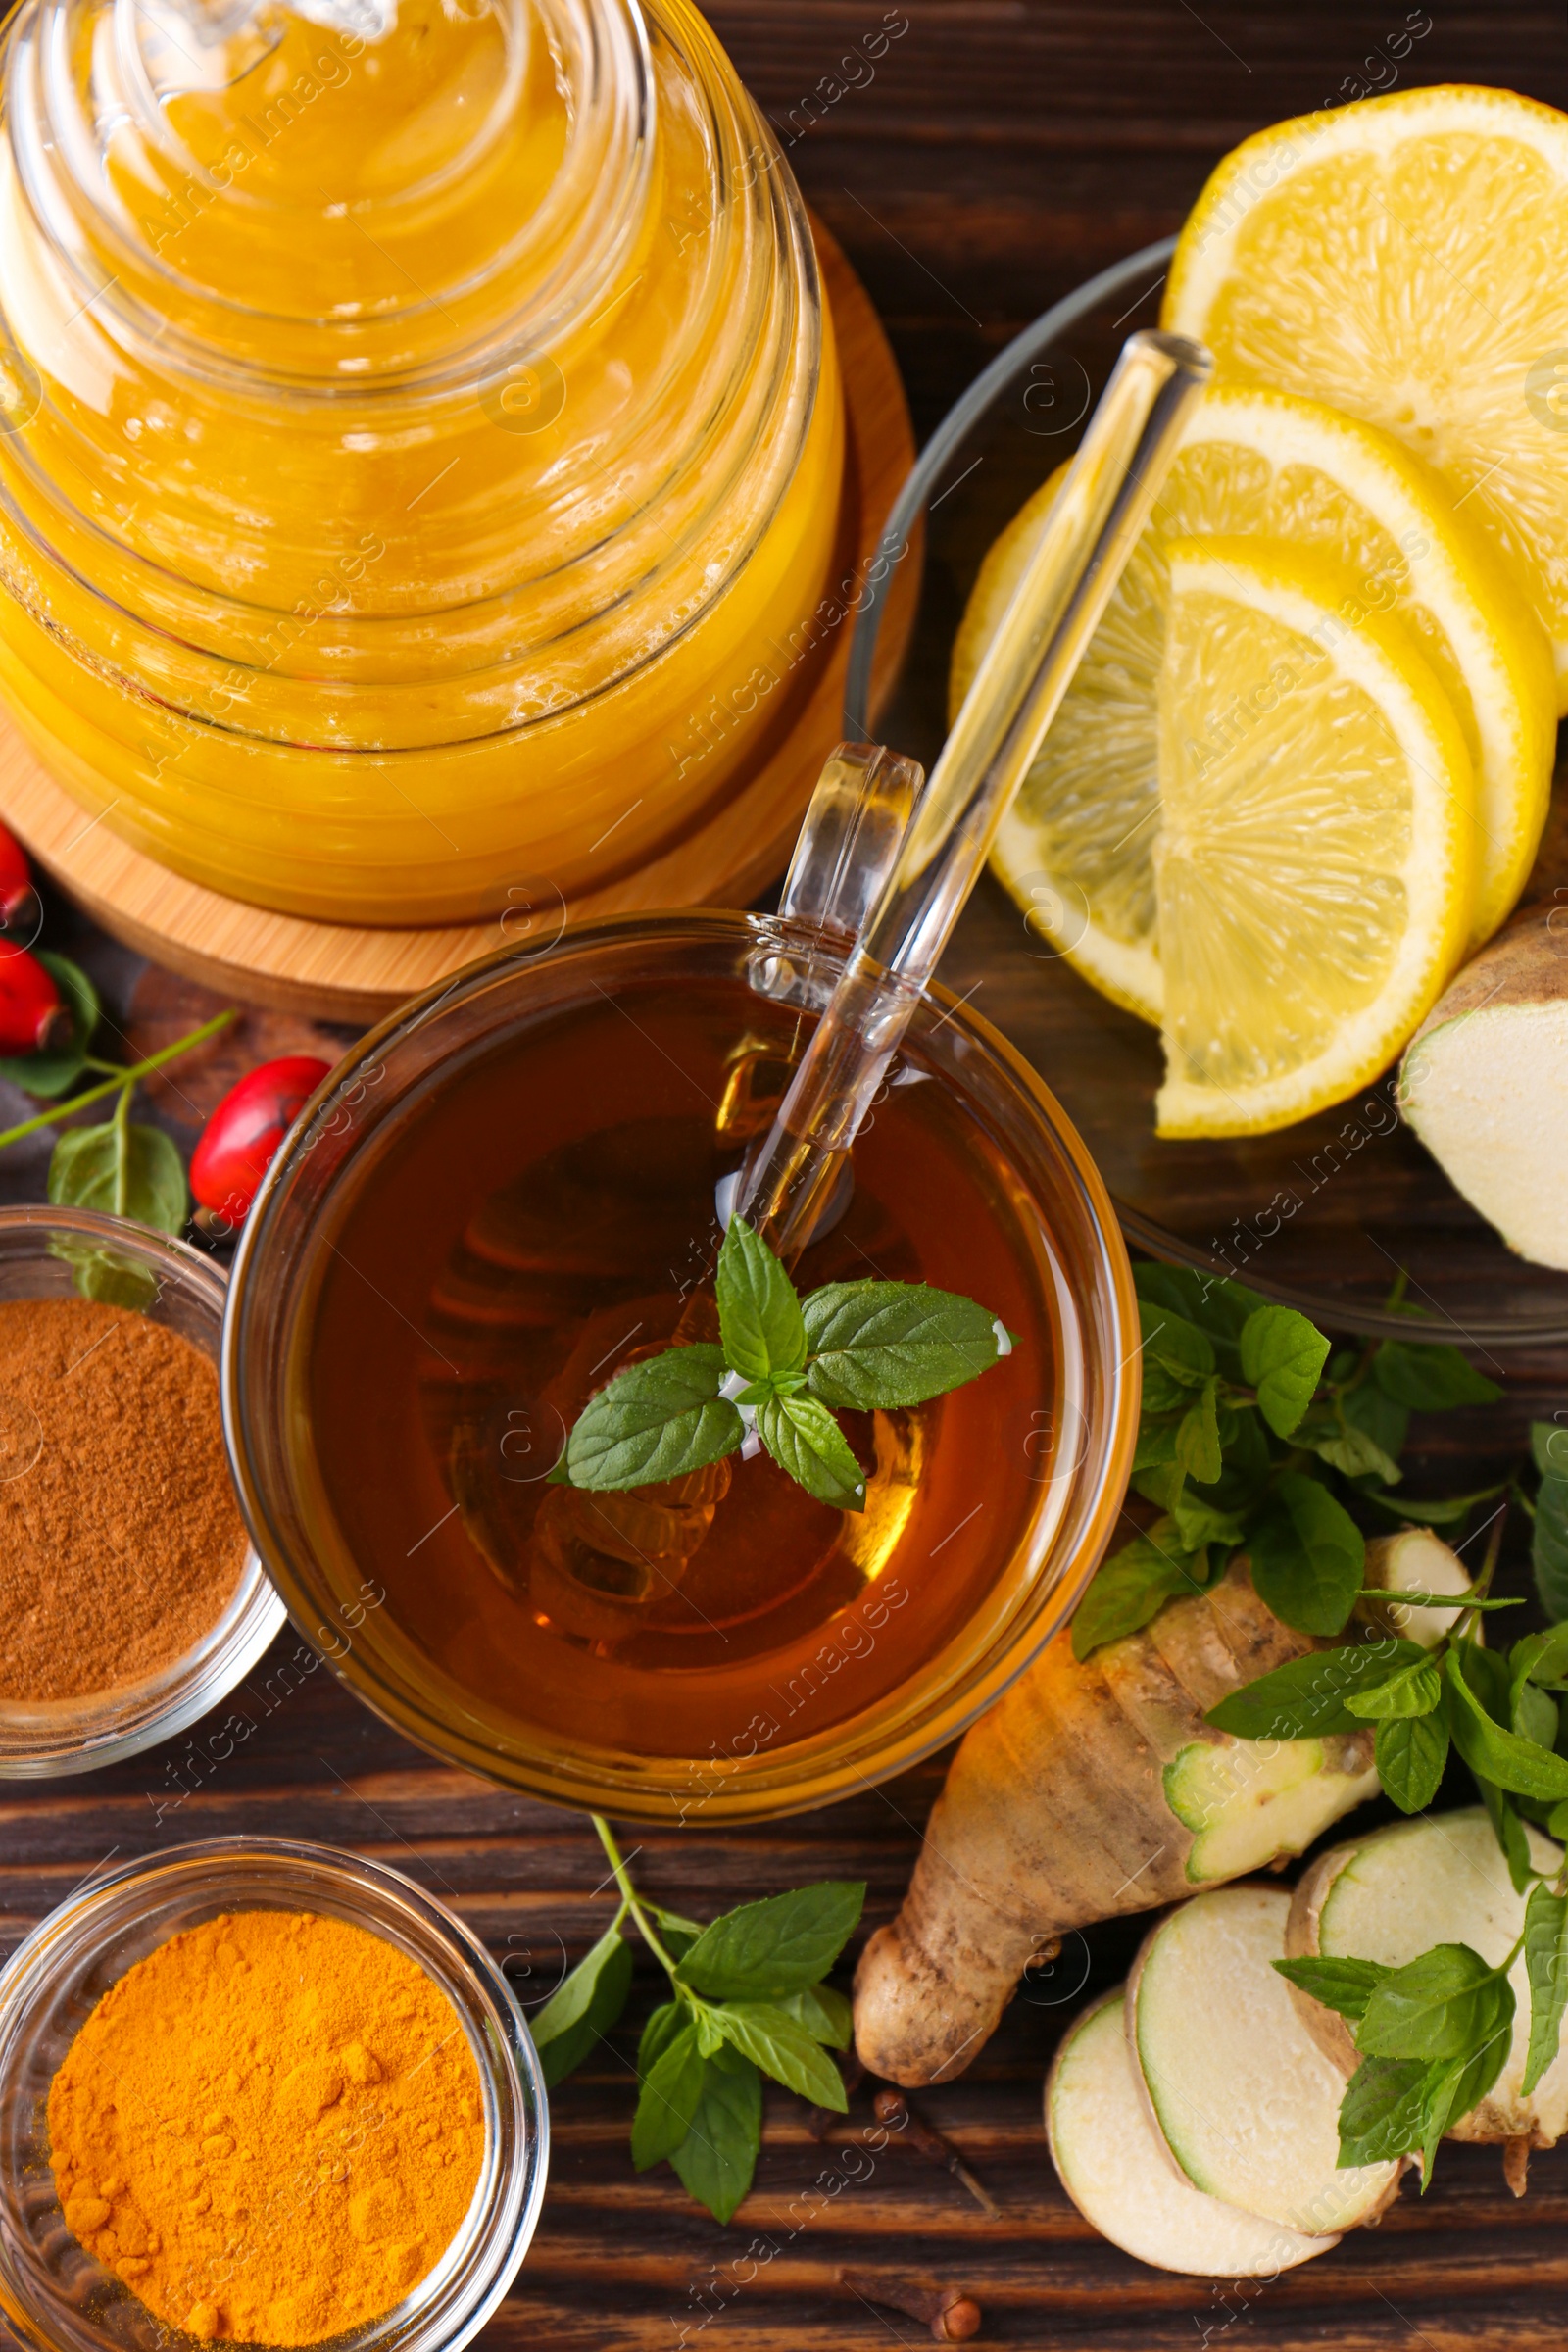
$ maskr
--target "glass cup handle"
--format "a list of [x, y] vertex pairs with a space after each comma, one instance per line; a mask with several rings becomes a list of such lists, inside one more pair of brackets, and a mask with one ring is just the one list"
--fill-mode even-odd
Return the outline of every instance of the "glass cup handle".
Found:
[[858, 939], [890, 875], [925, 781], [922, 765], [878, 744], [840, 742], [825, 761], [806, 813], [783, 887], [779, 913], [848, 945]]

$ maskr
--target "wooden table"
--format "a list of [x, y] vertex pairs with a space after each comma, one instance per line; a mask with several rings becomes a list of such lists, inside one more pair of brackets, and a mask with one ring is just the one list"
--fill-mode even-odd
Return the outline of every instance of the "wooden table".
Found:
[[[983, 2341], [1113, 2352], [1222, 2343], [1305, 2347], [1555, 2348], [1568, 2282], [1568, 2155], [1538, 2156], [1524, 2204], [1506, 2195], [1495, 2151], [1446, 2148], [1426, 2200], [1407, 2192], [1381, 2225], [1301, 2271], [1240, 2289], [1154, 2273], [1121, 2257], [1082, 2224], [1053, 2176], [1040, 2122], [1041, 2079], [1062, 2023], [1089, 1989], [1118, 1981], [1138, 1936], [1136, 1922], [1067, 1944], [1059, 1984], [1018, 2002], [970, 2075], [916, 2104], [956, 2140], [1002, 2209], [989, 2220], [946, 2174], [909, 2155], [866, 2152], [864, 2092], [839, 2147], [813, 2141], [800, 2101], [772, 2093], [757, 2188], [728, 2230], [692, 2206], [667, 2169], [638, 2178], [626, 2153], [634, 2034], [654, 1984], [641, 1983], [626, 2030], [555, 2097], [551, 2185], [534, 2249], [487, 2343], [538, 2352], [881, 2346], [929, 2340], [916, 2321], [833, 2293], [835, 2265], [968, 2286], [984, 2305]], [[1180, 0], [1054, 5], [1018, 0], [717, 0], [713, 21], [785, 138], [806, 190], [843, 241], [891, 327], [922, 430], [1014, 329], [1096, 268], [1175, 227], [1217, 155], [1255, 126], [1381, 80], [1488, 79], [1568, 106], [1568, 30], [1560, 3], [1407, 10], [1394, 0], [1328, 0], [1303, 11]], [[281, 1831], [355, 1847], [409, 1871], [465, 1914], [535, 1998], [609, 1918], [597, 1844], [576, 1818], [518, 1800], [431, 1762], [378, 1724], [318, 1668], [282, 1704], [267, 1704], [271, 1659], [251, 1684], [254, 1732], [225, 1762], [205, 1755], [200, 1731], [113, 1773], [18, 1788], [0, 1807], [0, 1942], [6, 1948], [101, 1861], [207, 1835]], [[896, 1909], [941, 1772], [936, 1764], [851, 1804], [759, 1832], [644, 1834], [636, 1869], [662, 1899], [698, 1913], [820, 1875], [864, 1876], [869, 1925]], [[1507, 1402], [1441, 1441], [1478, 1469], [1509, 1459], [1525, 1419], [1568, 1394], [1568, 1364], [1544, 1357], [1518, 1365]], [[165, 1039], [193, 999], [121, 951], [79, 934], [62, 943], [92, 960], [134, 1038]], [[929, 755], [957, 584], [937, 579], [894, 740]], [[1004, 909], [983, 899], [954, 951], [961, 988], [1001, 956]], [[217, 1058], [163, 1094], [161, 1113], [188, 1142], [226, 1066]], [[229, 1065], [314, 1042], [302, 1023], [266, 1015], [231, 1044]], [[6, 1155], [0, 1193], [37, 1198], [46, 1153]]]

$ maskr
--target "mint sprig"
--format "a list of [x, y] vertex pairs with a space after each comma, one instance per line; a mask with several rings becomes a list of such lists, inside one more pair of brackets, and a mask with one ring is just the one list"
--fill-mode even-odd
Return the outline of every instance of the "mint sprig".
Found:
[[[1362, 2062], [1347, 2088], [1340, 2111], [1340, 2165], [1355, 2167], [1419, 2154], [1425, 2189], [1438, 2143], [1451, 2121], [1469, 2112], [1494, 2083], [1508, 2056], [1516, 2006], [1507, 1975], [1529, 1936], [1529, 1928], [1495, 1968], [1465, 1944], [1436, 1945], [1397, 1970], [1376, 1962], [1310, 1958], [1279, 1960], [1272, 1965], [1296, 1986], [1350, 2023]], [[1547, 1947], [1551, 1929], [1539, 1914], [1539, 1945]], [[1532, 2009], [1543, 1996], [1532, 1965]]]
[[533, 2019], [532, 2034], [549, 2087], [554, 2088], [618, 2022], [631, 1986], [633, 1947], [621, 1931], [630, 1919], [669, 1980], [671, 1997], [654, 2010], [644, 2030], [637, 2056], [638, 2099], [631, 2130], [631, 2154], [639, 2172], [668, 2161], [691, 2194], [721, 2222], [729, 2221], [751, 2185], [760, 2142], [763, 2073], [817, 2105], [845, 2113], [848, 2103], [841, 2075], [826, 2051], [850, 2045], [850, 2016], [847, 1998], [824, 1981], [858, 1922], [865, 1890], [860, 1883], [824, 1882], [741, 1906], [703, 1928], [647, 1900], [635, 1886], [607, 1821], [593, 1817], [621, 1896], [611, 1927]]
[[760, 1235], [739, 1216], [731, 1218], [718, 1258], [714, 1284], [721, 1341], [675, 1347], [619, 1374], [590, 1400], [571, 1431], [556, 1481], [600, 1492], [656, 1484], [710, 1465], [742, 1448], [752, 1435], [775, 1462], [816, 1498], [845, 1511], [865, 1508], [865, 1478], [834, 1412], [912, 1407], [968, 1382], [1011, 1349], [1001, 1322], [968, 1298], [924, 1286], [875, 1280], [825, 1285], [802, 1300], [784, 1266]]

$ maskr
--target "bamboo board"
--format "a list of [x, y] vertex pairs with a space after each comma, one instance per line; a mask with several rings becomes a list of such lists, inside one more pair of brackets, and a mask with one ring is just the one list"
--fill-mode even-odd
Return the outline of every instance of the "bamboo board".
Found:
[[[506, 941], [497, 921], [417, 928], [361, 927], [314, 921], [254, 906], [177, 875], [95, 822], [44, 769], [10, 720], [0, 715], [0, 813], [48, 874], [110, 933], [154, 960], [226, 997], [335, 1021], [370, 1023], [410, 997]], [[839, 737], [851, 631], [846, 624], [824, 641], [798, 692], [788, 732], [763, 742], [756, 770], [733, 784], [719, 807], [678, 846], [627, 878], [566, 904], [568, 919], [668, 906], [744, 905], [780, 872], [824, 757]], [[838, 577], [870, 556], [914, 452], [912, 431], [897, 366], [876, 314], [836, 242], [816, 223], [818, 252], [843, 364], [849, 430]], [[878, 650], [877, 689], [890, 685], [907, 641], [918, 594], [918, 563], [909, 561], [896, 569]]]

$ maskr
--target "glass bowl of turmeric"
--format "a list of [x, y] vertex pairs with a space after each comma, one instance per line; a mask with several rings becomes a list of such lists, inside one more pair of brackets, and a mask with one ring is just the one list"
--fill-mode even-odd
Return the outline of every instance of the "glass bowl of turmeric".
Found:
[[328, 1847], [270, 1838], [208, 1839], [101, 1872], [39, 1924], [0, 1974], [0, 2311], [24, 2343], [43, 2352], [148, 2352], [177, 2340], [295, 2346], [353, 2343], [354, 2352], [444, 2352], [466, 2343], [495, 2312], [527, 2249], [543, 2203], [549, 2114], [539, 2062], [508, 1981], [469, 1929], [402, 1873]]
[[285, 1621], [285, 1611], [244, 1533], [222, 1450], [216, 1371], [225, 1292], [224, 1272], [191, 1248], [131, 1220], [78, 1208], [28, 1205], [0, 1209], [0, 1779], [69, 1773], [119, 1761], [177, 1733], [206, 1713], [250, 1673]]

